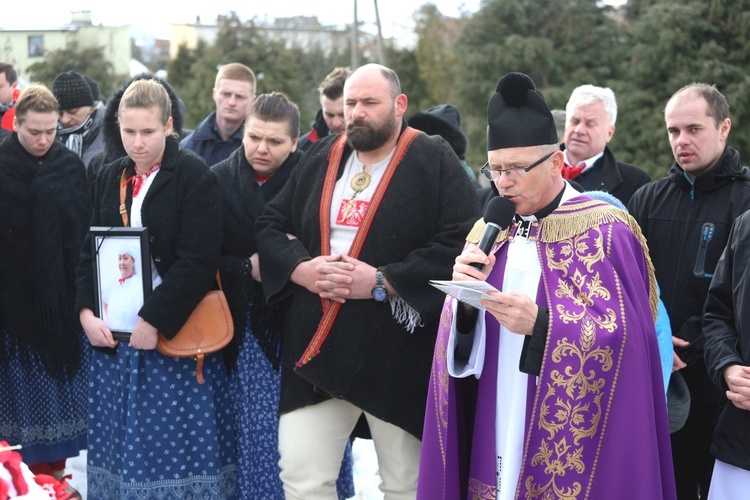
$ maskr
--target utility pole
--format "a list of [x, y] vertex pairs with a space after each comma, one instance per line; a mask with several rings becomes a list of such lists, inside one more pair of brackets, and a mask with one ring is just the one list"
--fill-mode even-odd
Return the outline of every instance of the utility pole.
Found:
[[354, 0], [354, 19], [352, 27], [351, 52], [351, 65], [352, 69], [357, 69], [360, 65], [359, 51], [358, 38], [358, 21], [357, 0]]
[[377, 32], [377, 43], [378, 55], [379, 63], [384, 66], [387, 66], [386, 56], [385, 53], [381, 25], [377, 0], [374, 0], [374, 6], [376, 18]]

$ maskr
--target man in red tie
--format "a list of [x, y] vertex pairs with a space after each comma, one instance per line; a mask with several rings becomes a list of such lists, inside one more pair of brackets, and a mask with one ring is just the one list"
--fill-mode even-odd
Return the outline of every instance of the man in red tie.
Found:
[[608, 192], [627, 205], [630, 198], [637, 189], [651, 180], [649, 174], [635, 166], [617, 161], [607, 146], [614, 134], [617, 114], [617, 106], [614, 93], [611, 89], [589, 85], [582, 85], [573, 90], [566, 107], [566, 124], [564, 142], [565, 165], [562, 173], [565, 179], [574, 179], [584, 190], [599, 190]]

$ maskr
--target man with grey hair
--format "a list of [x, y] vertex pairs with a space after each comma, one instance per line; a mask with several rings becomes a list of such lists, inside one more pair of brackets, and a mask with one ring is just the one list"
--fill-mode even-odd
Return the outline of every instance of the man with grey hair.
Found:
[[565, 163], [562, 174], [564, 178], [575, 180], [584, 190], [598, 190], [605, 191], [613, 195], [626, 205], [632, 195], [638, 188], [651, 180], [649, 174], [635, 166], [617, 161], [607, 145], [614, 135], [617, 115], [617, 106], [614, 92], [609, 88], [586, 85], [582, 85], [573, 90], [566, 107], [566, 123], [564, 143]]

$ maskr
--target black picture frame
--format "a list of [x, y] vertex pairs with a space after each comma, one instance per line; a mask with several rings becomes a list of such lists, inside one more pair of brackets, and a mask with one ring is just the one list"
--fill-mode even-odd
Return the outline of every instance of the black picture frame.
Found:
[[[95, 299], [95, 315], [105, 321], [116, 340], [129, 341], [132, 331], [139, 319], [137, 314], [152, 289], [152, 283], [148, 231], [146, 227], [99, 227], [95, 226], [90, 228]], [[128, 257], [121, 257], [126, 254], [135, 257], [130, 275], [126, 276], [128, 269]], [[117, 313], [113, 315], [110, 305], [116, 303]]]

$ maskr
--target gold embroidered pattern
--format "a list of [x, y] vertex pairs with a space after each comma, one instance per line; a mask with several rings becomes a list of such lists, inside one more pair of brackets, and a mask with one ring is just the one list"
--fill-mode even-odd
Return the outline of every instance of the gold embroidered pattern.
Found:
[[[586, 317], [590, 317], [602, 328], [611, 333], [617, 328], [617, 316], [614, 310], [608, 307], [600, 317], [595, 315], [588, 310], [595, 304], [595, 299], [599, 298], [605, 301], [610, 301], [611, 293], [602, 285], [599, 273], [589, 277], [576, 270], [570, 281], [573, 286], [561, 279], [558, 280], [558, 288], [555, 292], [556, 297], [569, 299], [575, 307], [581, 309], [577, 311], [568, 310], [563, 304], [558, 304], [556, 308], [561, 320], [566, 324], [577, 323]], [[582, 325], [582, 333], [585, 329], [587, 325]]]
[[[559, 257], [555, 252], [555, 249], [551, 246], [547, 246], [546, 251], [550, 269], [563, 271], [564, 275], [568, 275], [568, 268], [576, 257], [585, 265], [588, 272], [592, 272], [592, 266], [604, 259], [604, 246], [601, 228], [594, 228], [596, 235], [593, 239], [586, 233], [579, 235], [568, 241], [560, 243]], [[591, 253], [590, 244], [596, 251]]]
[[469, 496], [469, 500], [496, 500], [497, 494], [497, 490], [495, 486], [485, 484], [473, 478], [469, 478], [468, 490]]
[[[558, 242], [569, 239], [586, 232], [590, 229], [606, 224], [622, 222], [628, 225], [638, 239], [644, 252], [650, 281], [649, 295], [653, 317], [656, 318], [658, 306], [658, 299], [657, 286], [647, 244], [640, 227], [633, 217], [626, 212], [604, 202], [595, 200], [578, 203], [561, 205], [554, 213], [543, 219], [539, 224], [538, 240], [543, 243]], [[478, 219], [465, 239], [468, 243], [477, 244], [483, 234], [486, 224], [483, 219]], [[497, 243], [509, 239], [510, 227], [498, 233]]]
[[582, 489], [581, 484], [576, 481], [572, 487], [560, 488], [555, 483], [555, 477], [565, 474], [567, 470], [574, 470], [579, 474], [584, 472], [585, 466], [581, 458], [582, 449], [574, 450], [571, 454], [571, 447], [564, 437], [560, 442], [555, 444], [553, 449], [550, 449], [546, 442], [542, 442], [541, 450], [532, 458], [532, 465], [545, 464], [552, 475], [550, 481], [543, 485], [535, 485], [532, 477], [526, 478], [527, 498], [536, 498], [562, 500], [576, 500]]
[[[557, 242], [573, 238], [578, 235], [600, 225], [621, 222], [626, 223], [638, 239], [644, 251], [650, 280], [650, 291], [649, 295], [653, 317], [656, 318], [658, 303], [657, 287], [652, 263], [649, 254], [647, 244], [640, 227], [633, 217], [626, 212], [604, 202], [593, 200], [579, 203], [560, 205], [555, 212], [541, 221], [539, 226], [538, 241], [546, 243]], [[466, 239], [467, 243], [478, 244], [486, 224], [483, 219], [478, 219]], [[497, 242], [508, 240], [510, 230], [506, 229], [500, 232], [497, 238]]]
[[[448, 462], [446, 448], [446, 439], [448, 431], [448, 415], [450, 407], [450, 377], [448, 373], [448, 338], [442, 335], [438, 335], [435, 344], [435, 359], [441, 361], [434, 365], [430, 375], [432, 378], [432, 384], [434, 388], [433, 395], [433, 403], [435, 406], [435, 411], [436, 425], [438, 430], [437, 435], [440, 447], [440, 456], [444, 471], [446, 470]], [[445, 312], [450, 310], [451, 299], [446, 297], [441, 317], [442, 329], [450, 329], [453, 318], [453, 315]]]
[[548, 374], [546, 387], [541, 388], [538, 424], [548, 438], [542, 438], [535, 453], [531, 457], [531, 465], [544, 471], [542, 480], [538, 482], [532, 473], [525, 477], [526, 499], [548, 499], [577, 500], [582, 493], [588, 472], [583, 456], [587, 445], [597, 446], [596, 441], [589, 441], [599, 434], [603, 417], [603, 398], [608, 400], [612, 388], [603, 374], [612, 370], [617, 356], [608, 342], [597, 342], [597, 335], [613, 334], [619, 327], [621, 307], [616, 311], [609, 305], [613, 294], [604, 284], [597, 265], [605, 260], [605, 247], [602, 229], [595, 227], [556, 245], [557, 251], [550, 245], [543, 245], [548, 269], [559, 273], [554, 296], [560, 299], [554, 309], [558, 320], [565, 324], [579, 325], [578, 336], [573, 338], [563, 337], [550, 346], [552, 366]]

